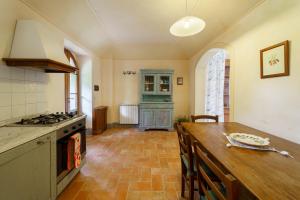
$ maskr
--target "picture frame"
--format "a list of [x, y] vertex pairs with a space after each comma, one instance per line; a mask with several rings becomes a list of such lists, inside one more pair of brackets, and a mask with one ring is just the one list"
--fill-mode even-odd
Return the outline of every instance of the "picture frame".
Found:
[[260, 50], [260, 71], [261, 79], [277, 77], [285, 76], [289, 76], [289, 40], [282, 42], [266, 48]]
[[177, 77], [177, 85], [183, 85], [183, 77]]

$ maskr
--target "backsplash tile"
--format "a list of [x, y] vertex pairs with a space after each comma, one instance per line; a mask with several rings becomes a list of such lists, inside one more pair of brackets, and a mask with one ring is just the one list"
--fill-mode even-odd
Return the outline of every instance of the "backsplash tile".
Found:
[[29, 83], [28, 81], [25, 87], [25, 92], [34, 93], [32, 92], [37, 92], [37, 85], [41, 83], [33, 82], [29, 81]]
[[21, 105], [26, 103], [26, 98], [25, 93], [13, 93], [11, 94], [12, 98], [12, 104], [13, 106], [17, 105]]
[[0, 93], [0, 95], [1, 105], [6, 107], [7, 106], [11, 106], [12, 101], [11, 97], [12, 98], [10, 93]]
[[[0, 79], [0, 93], [11, 93], [12, 90], [11, 83], [10, 79]], [[1, 75], [1, 71], [0, 73]]]
[[10, 67], [5, 66], [1, 66], [0, 64], [0, 70], [1, 74], [0, 72], [0, 78], [9, 79], [11, 78], [10, 69]]
[[12, 118], [11, 112], [11, 108], [13, 107], [9, 106], [7, 107], [0, 107], [0, 122], [3, 121], [8, 120]]
[[48, 83], [48, 75], [42, 71], [36, 71], [29, 69], [16, 68], [12, 67], [8, 67], [4, 65], [0, 65], [0, 124], [2, 124], [9, 120], [20, 117], [42, 113], [47, 111], [48, 105], [45, 88]]
[[11, 80], [12, 89], [12, 93], [24, 93], [25, 89], [25, 81], [17, 80]]
[[13, 118], [22, 117], [26, 115], [25, 109], [26, 111], [25, 104], [22, 105], [18, 105], [12, 106], [12, 116]]
[[21, 68], [11, 68], [11, 79], [14, 80], [21, 80], [21, 81], [25, 80], [25, 70]]
[[37, 113], [42, 113], [46, 111], [47, 109], [47, 103], [46, 103], [42, 102], [44, 103], [39, 103], [35, 104], [38, 106], [36, 108], [38, 109], [36, 109]]
[[26, 104], [26, 111], [25, 109], [26, 115], [32, 115], [36, 113], [37, 113], [37, 105], [35, 104]]
[[26, 104], [31, 103], [36, 103], [37, 101], [37, 94], [35, 93], [27, 93], [26, 96]]
[[30, 70], [26, 70], [25, 73], [25, 80], [28, 81], [34, 81], [32, 82], [36, 81], [36, 73], [37, 75], [36, 71]]

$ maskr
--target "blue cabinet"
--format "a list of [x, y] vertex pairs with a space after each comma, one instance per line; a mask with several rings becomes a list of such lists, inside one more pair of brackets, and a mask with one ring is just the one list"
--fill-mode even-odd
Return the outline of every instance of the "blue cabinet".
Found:
[[163, 128], [170, 129], [172, 125], [172, 119], [173, 113], [172, 109], [158, 109], [155, 111], [156, 117], [155, 115], [156, 121], [156, 128], [160, 128], [165, 129]]
[[172, 96], [173, 92], [173, 80], [172, 76], [173, 74], [173, 70], [141, 70], [141, 79], [140, 102], [139, 111], [140, 115], [139, 122], [139, 126], [141, 130], [152, 129], [164, 129], [173, 130], [173, 100]]
[[155, 110], [151, 109], [150, 109], [144, 108], [146, 109], [141, 109], [140, 112], [140, 119], [141, 119], [140, 123], [143, 124], [143, 127], [155, 127], [156, 122], [155, 119], [156, 113], [155, 115]]

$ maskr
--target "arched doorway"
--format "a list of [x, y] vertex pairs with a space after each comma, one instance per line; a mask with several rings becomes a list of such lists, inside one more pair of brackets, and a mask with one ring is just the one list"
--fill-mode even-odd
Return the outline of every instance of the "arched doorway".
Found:
[[228, 54], [225, 49], [215, 48], [207, 51], [199, 60], [196, 67], [195, 72], [195, 114], [200, 114], [219, 115], [221, 121], [229, 121], [229, 105], [229, 94], [230, 62]]

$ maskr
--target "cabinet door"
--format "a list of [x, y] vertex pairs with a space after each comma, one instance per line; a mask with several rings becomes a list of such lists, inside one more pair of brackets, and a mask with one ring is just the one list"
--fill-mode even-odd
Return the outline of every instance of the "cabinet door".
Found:
[[141, 127], [148, 128], [154, 128], [155, 126], [155, 110], [151, 109], [141, 109]]
[[51, 142], [50, 137], [47, 138], [24, 144], [0, 155], [0, 199], [19, 200], [47, 200], [51, 199]]
[[172, 128], [172, 110], [170, 109], [159, 109], [157, 110], [156, 111], [156, 127], [159, 128]]
[[142, 93], [145, 94], [155, 94], [156, 92], [156, 75], [154, 74], [143, 74], [142, 77]]
[[157, 75], [157, 93], [163, 95], [168, 95], [172, 94], [172, 76], [168, 74], [161, 74]]

